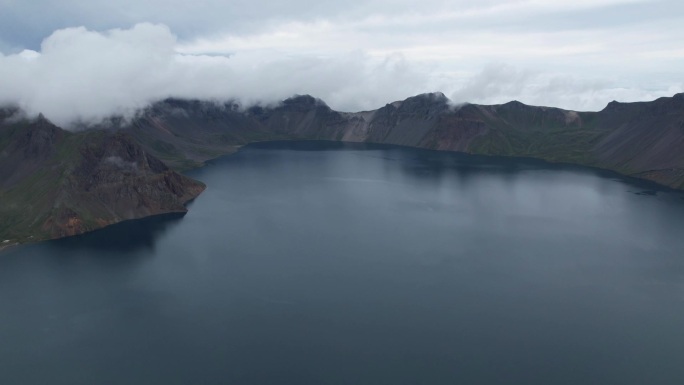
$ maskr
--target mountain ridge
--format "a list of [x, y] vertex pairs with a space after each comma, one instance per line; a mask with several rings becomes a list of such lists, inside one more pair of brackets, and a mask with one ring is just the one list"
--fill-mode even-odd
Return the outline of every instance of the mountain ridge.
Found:
[[[183, 203], [197, 196], [205, 186], [175, 172], [202, 166], [208, 160], [237, 151], [239, 147], [249, 143], [274, 140], [320, 140], [377, 143], [474, 154], [534, 158], [606, 169], [676, 189], [684, 189], [684, 92], [648, 102], [611, 102], [602, 111], [584, 112], [551, 107], [532, 106], [516, 101], [493, 105], [466, 104], [454, 105], [441, 93], [425, 93], [387, 104], [375, 110], [356, 112], [336, 112], [323, 101], [309, 95], [297, 95], [270, 106], [242, 106], [233, 101], [220, 103], [207, 101], [170, 98], [151, 104], [129, 121], [118, 118], [111, 119], [111, 128], [96, 127], [74, 133], [55, 126], [42, 116], [32, 120], [24, 118], [18, 108], [0, 108], [0, 209], [4, 217], [0, 225], [0, 242], [12, 233], [37, 233], [46, 238], [77, 234], [124, 220], [167, 212], [184, 212]], [[42, 190], [49, 203], [16, 198], [17, 182], [28, 192], [23, 198]], [[22, 206], [31, 207], [32, 223], [15, 219]], [[38, 182], [48, 174], [53, 181], [51, 186]], [[59, 202], [73, 202], [58, 210]], [[147, 193], [140, 192], [139, 186], [147, 186]], [[77, 196], [83, 207], [73, 203]]]
[[[684, 94], [660, 98], [652, 102], [614, 103], [597, 112], [581, 112], [552, 107], [530, 106], [517, 101], [494, 105], [465, 104], [454, 106], [441, 93], [426, 93], [390, 103], [375, 110], [356, 112], [338, 112], [311, 96], [296, 96], [271, 107], [256, 106], [244, 108], [234, 105], [230, 108], [203, 106], [211, 110], [213, 129], [239, 136], [241, 140], [226, 140], [225, 145], [239, 145], [264, 139], [295, 139], [334, 140], [393, 144], [447, 151], [457, 151], [475, 154], [532, 157], [554, 162], [563, 162], [608, 169], [627, 175], [642, 177], [673, 188], [681, 188], [684, 182], [678, 173], [667, 175], [648, 175], [643, 173], [651, 170], [680, 169], [684, 163], [679, 157], [667, 163], [668, 154], [677, 154], [681, 135], [673, 131], [672, 122], [681, 120], [684, 109]], [[132, 126], [139, 128], [151, 119], [161, 124], [170, 133], [178, 132], [181, 124], [162, 116], [142, 116]], [[203, 103], [199, 101], [183, 101], [175, 99], [175, 108], [191, 111], [193, 125], [207, 120], [206, 116], [182, 103]], [[197, 165], [210, 158], [201, 154], [175, 159], [160, 150], [157, 155], [177, 164], [190, 159]], [[648, 127], [663, 128], [669, 141], [649, 147], [648, 143], [657, 132]], [[630, 145], [631, 136], [646, 140], [638, 146]], [[196, 133], [189, 133], [196, 144], [204, 141]], [[139, 131], [135, 136], [144, 143], [145, 134]], [[638, 155], [634, 161], [627, 158], [641, 152], [647, 155]], [[168, 101], [160, 101], [156, 106], [164, 106]]]

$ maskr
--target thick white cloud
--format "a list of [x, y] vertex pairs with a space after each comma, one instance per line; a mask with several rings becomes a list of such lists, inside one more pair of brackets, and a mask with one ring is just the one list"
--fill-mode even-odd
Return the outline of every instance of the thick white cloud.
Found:
[[[83, 27], [59, 29], [51, 33], [37, 48], [21, 42], [21, 34], [0, 36], [0, 85], [0, 103], [17, 103], [32, 114], [41, 112], [63, 126], [76, 119], [95, 121], [114, 114], [129, 114], [149, 103], [169, 96], [208, 99], [240, 99], [244, 104], [274, 102], [295, 94], [311, 94], [326, 101], [333, 108], [349, 111], [371, 109], [421, 92], [442, 91], [456, 102], [500, 103], [515, 99], [528, 103], [584, 110], [599, 110], [613, 99], [625, 101], [646, 100], [684, 90], [681, 74], [684, 57], [679, 41], [684, 41], [684, 3], [670, 0], [586, 0], [567, 2], [540, 0], [437, 1], [427, 0], [418, 7], [415, 2], [382, 0], [335, 3], [295, 1], [285, 7], [272, 0], [253, 5], [240, 2], [199, 1], [190, 12], [182, 3], [175, 7], [159, 1], [131, 2], [125, 14], [95, 0], [88, 2], [66, 0], [52, 12], [35, 13], [42, 26], [64, 19], [71, 25], [96, 26], [95, 30]], [[8, 4], [0, 18], [0, 32], [11, 27], [12, 15], [27, 17], [41, 2], [0, 1]], [[128, 29], [108, 29], [102, 26], [123, 25], [143, 19], [167, 24], [142, 23]]]
[[275, 102], [298, 93], [307, 93], [321, 97], [342, 108], [358, 108], [381, 105], [388, 100], [417, 93], [425, 82], [425, 77], [412, 69], [400, 55], [389, 55], [381, 60], [371, 58], [359, 51], [327, 57], [285, 55], [267, 50], [242, 52], [229, 56], [188, 55], [175, 52], [176, 38], [164, 25], [139, 24], [128, 30], [115, 29], [102, 33], [75, 28], [56, 31], [43, 42], [40, 52], [26, 50], [18, 54], [0, 57], [0, 103], [16, 103], [30, 114], [42, 113], [57, 123], [67, 125], [75, 120], [96, 121], [114, 114], [128, 115], [152, 102], [171, 96], [178, 97], [224, 100], [237, 99], [246, 104]]
[[169, 74], [174, 73], [174, 37], [165, 27], [142, 24], [128, 30], [112, 30], [103, 34], [79, 28], [59, 30], [43, 41], [40, 52], [24, 51], [20, 54], [0, 57], [0, 80], [4, 86], [0, 91], [0, 101], [17, 103], [31, 114], [40, 112], [63, 125], [75, 118], [91, 119], [104, 117], [113, 113], [125, 113], [145, 104], [157, 93], [168, 87]]

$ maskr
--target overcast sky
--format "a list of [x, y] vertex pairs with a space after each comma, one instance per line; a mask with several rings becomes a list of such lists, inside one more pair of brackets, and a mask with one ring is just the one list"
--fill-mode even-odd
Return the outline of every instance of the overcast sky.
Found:
[[583, 110], [599, 110], [612, 100], [627, 101], [648, 100], [684, 91], [684, 3], [680, 0], [510, 0], [450, 1], [364, 0], [329, 1], [297, 0], [193, 0], [118, 0], [0, 0], [0, 103], [17, 103], [31, 113], [42, 112], [57, 123], [66, 124], [73, 119], [96, 120], [115, 113], [130, 113], [152, 101], [170, 96], [218, 99], [236, 98], [245, 103], [270, 103], [295, 94], [311, 94], [326, 101], [333, 108], [349, 111], [373, 109], [418, 93], [442, 91], [455, 103], [501, 103], [516, 99], [525, 103]]

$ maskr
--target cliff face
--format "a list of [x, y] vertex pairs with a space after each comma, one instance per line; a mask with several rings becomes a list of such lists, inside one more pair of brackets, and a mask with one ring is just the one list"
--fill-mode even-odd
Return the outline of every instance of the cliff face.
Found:
[[42, 118], [35, 121], [24, 121], [0, 124], [0, 239], [15, 241], [47, 239], [79, 234], [124, 220], [171, 212], [186, 212], [184, 204], [201, 193], [205, 187], [200, 183], [170, 170], [165, 164], [150, 155], [125, 134], [108, 131], [91, 131], [73, 134], [59, 128]]

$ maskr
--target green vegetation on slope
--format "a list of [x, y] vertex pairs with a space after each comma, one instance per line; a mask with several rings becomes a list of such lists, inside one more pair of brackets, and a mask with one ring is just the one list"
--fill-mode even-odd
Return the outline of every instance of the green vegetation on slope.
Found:
[[92, 130], [70, 134], [42, 119], [36, 122], [23, 122], [11, 125], [0, 125], [0, 136], [2, 140], [0, 170], [0, 243], [19, 243], [83, 233], [123, 220], [170, 212], [183, 212], [185, 202], [195, 197], [204, 189], [204, 185], [169, 170], [163, 163], [148, 155], [126, 135], [110, 131]]

